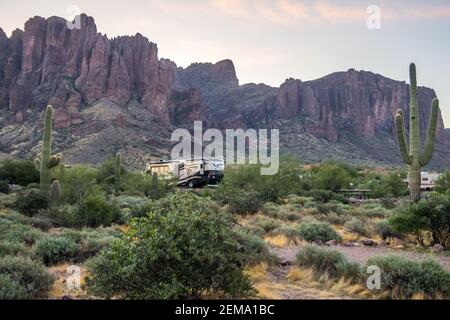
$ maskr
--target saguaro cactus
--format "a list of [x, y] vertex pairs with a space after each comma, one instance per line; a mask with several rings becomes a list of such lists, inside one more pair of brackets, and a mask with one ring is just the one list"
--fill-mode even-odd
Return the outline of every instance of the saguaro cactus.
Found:
[[421, 153], [420, 148], [421, 141], [420, 139], [419, 116], [419, 108], [417, 100], [417, 89], [416, 68], [414, 63], [410, 63], [410, 74], [410, 132], [409, 136], [410, 140], [409, 149], [406, 140], [406, 135], [403, 118], [402, 110], [398, 111], [395, 118], [397, 137], [403, 161], [408, 165], [408, 176], [410, 196], [414, 202], [420, 201], [421, 167], [429, 163], [432, 157], [434, 146], [438, 115], [439, 113], [439, 103], [438, 99], [433, 99], [430, 114], [424, 149]]
[[120, 153], [116, 153], [115, 163], [115, 167], [114, 184], [114, 191], [116, 195], [119, 193], [120, 189], [121, 171], [121, 162]]
[[36, 158], [34, 161], [36, 168], [40, 173], [40, 187], [41, 191], [45, 194], [49, 194], [50, 186], [50, 169], [56, 166], [61, 162], [62, 158], [61, 154], [51, 156], [52, 130], [52, 123], [53, 109], [50, 105], [45, 109], [44, 124], [42, 144], [42, 149], [40, 157]]
[[61, 203], [61, 186], [59, 181], [58, 180], [54, 180], [51, 185], [49, 197], [49, 206], [52, 207], [56, 207], [60, 205]]

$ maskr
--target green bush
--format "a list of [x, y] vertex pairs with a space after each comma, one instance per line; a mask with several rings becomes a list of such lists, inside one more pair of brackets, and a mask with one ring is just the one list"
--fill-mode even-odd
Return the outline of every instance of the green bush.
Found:
[[3, 257], [0, 257], [0, 297], [9, 298], [31, 299], [36, 298], [42, 298], [46, 296], [54, 281], [53, 277], [48, 273], [42, 264], [29, 258], [18, 256], [7, 256]]
[[29, 160], [15, 160], [8, 159], [0, 161], [0, 180], [6, 181], [10, 184], [16, 184], [26, 186], [31, 183], [38, 183], [40, 180], [39, 173], [36, 169], [33, 161]]
[[[98, 184], [105, 186], [110, 192], [114, 183], [115, 169], [115, 156], [110, 155], [106, 161], [102, 163], [98, 170], [96, 179]], [[125, 176], [128, 172], [125, 166], [121, 164], [120, 176]], [[123, 187], [121, 184], [120, 188], [123, 189]]]
[[355, 178], [357, 174], [355, 170], [344, 164], [337, 163], [331, 162], [324, 162], [317, 168], [313, 170], [314, 174], [313, 183], [315, 189], [329, 190], [333, 191], [337, 191], [342, 188], [348, 188], [350, 182]]
[[334, 278], [340, 278], [342, 277], [356, 281], [361, 277], [361, 267], [356, 263], [352, 263], [347, 260], [342, 253], [332, 249], [323, 248], [313, 245], [307, 245], [298, 252], [296, 259], [297, 264], [304, 267], [313, 268], [318, 275], [325, 273]]
[[450, 190], [450, 171], [446, 171], [438, 178], [435, 184], [434, 191], [444, 194], [449, 192]]
[[83, 260], [97, 254], [102, 250], [106, 248], [116, 239], [121, 235], [121, 232], [115, 229], [111, 228], [104, 228], [100, 227], [95, 229], [87, 228], [80, 230], [65, 229], [61, 235], [72, 240], [78, 244], [80, 248], [78, 258], [79, 260]]
[[280, 226], [276, 228], [271, 232], [274, 234], [279, 234], [284, 235], [289, 238], [299, 237], [300, 235], [298, 228], [297, 228], [293, 226], [283, 224], [283, 225]]
[[1, 180], [0, 181], [0, 193], [9, 194], [10, 192], [10, 188], [8, 182], [9, 181]]
[[98, 173], [98, 169], [84, 165], [75, 165], [69, 168], [66, 168], [63, 166], [58, 167], [55, 174], [55, 178], [61, 183], [62, 189], [62, 194], [64, 203], [71, 204], [77, 204], [96, 183], [96, 178]]
[[374, 228], [375, 230], [382, 239], [385, 240], [393, 237], [401, 239], [404, 237], [401, 233], [395, 231], [391, 225], [389, 223], [387, 219], [375, 223]]
[[29, 254], [30, 250], [29, 248], [22, 243], [18, 242], [6, 241], [0, 241], [0, 257], [3, 257], [9, 255], [17, 255], [22, 254], [20, 255], [25, 255]]
[[324, 243], [331, 240], [340, 240], [339, 236], [336, 232], [328, 223], [318, 222], [313, 222], [309, 223], [301, 223], [299, 230], [300, 237], [307, 241], [314, 242], [320, 241], [320, 242]]
[[277, 202], [284, 197], [300, 192], [304, 187], [305, 179], [301, 179], [303, 170], [297, 159], [282, 156], [280, 160], [278, 172], [274, 175], [261, 175], [261, 165], [243, 165], [227, 166], [224, 173], [224, 179], [219, 185], [216, 194], [225, 194], [234, 191], [238, 193], [245, 192], [256, 192], [258, 198], [262, 203], [269, 202]]
[[38, 213], [39, 210], [43, 209], [48, 207], [48, 196], [43, 195], [39, 190], [30, 189], [32, 190], [26, 190], [22, 193], [18, 195], [17, 200], [13, 204], [13, 208], [22, 213], [28, 216], [32, 216]]
[[347, 215], [342, 214], [338, 214], [333, 212], [332, 213], [326, 214], [321, 214], [316, 216], [316, 218], [318, 221], [327, 222], [333, 225], [343, 225], [348, 221], [352, 218], [351, 217]]
[[333, 192], [328, 190], [313, 189], [302, 193], [305, 195], [303, 196], [309, 197], [314, 199], [314, 201], [321, 203], [325, 203], [329, 201], [333, 198], [334, 194]]
[[61, 236], [51, 236], [39, 240], [36, 244], [36, 254], [42, 258], [43, 262], [47, 265], [52, 265], [56, 264], [60, 262], [71, 261], [76, 258], [80, 250], [79, 246], [76, 242], [69, 238]]
[[263, 204], [259, 198], [259, 194], [255, 191], [249, 190], [226, 189], [222, 188], [222, 190], [216, 193], [214, 197], [217, 201], [218, 199], [220, 203], [228, 205], [231, 213], [239, 214], [243, 215], [248, 214], [253, 214], [258, 212], [262, 208]]
[[0, 274], [0, 300], [15, 300], [24, 299], [28, 298], [26, 288], [21, 285], [20, 283], [13, 279], [10, 275], [4, 274]]
[[440, 244], [444, 246], [448, 245], [450, 238], [450, 194], [431, 193], [427, 200], [421, 200], [421, 202], [409, 204], [399, 208], [389, 219], [389, 222], [395, 231], [402, 233], [412, 233], [416, 238], [419, 244], [423, 244], [424, 239], [423, 238], [424, 232], [429, 231], [432, 237], [432, 242]]
[[37, 241], [43, 237], [43, 233], [39, 230], [28, 225], [20, 224], [15, 223], [4, 219], [0, 219], [0, 240], [8, 241], [18, 243], [22, 243], [28, 245], [33, 245]]
[[82, 225], [81, 218], [79, 214], [79, 210], [78, 206], [74, 205], [64, 205], [62, 206], [54, 207], [39, 211], [38, 217], [41, 217], [49, 219], [59, 226], [70, 227], [78, 227]]
[[91, 293], [104, 297], [116, 296], [133, 299], [162, 299], [188, 297], [197, 297], [205, 291], [213, 292], [219, 295], [236, 297], [245, 296], [253, 293], [250, 281], [242, 272], [247, 259], [240, 250], [241, 246], [233, 229], [233, 220], [231, 216], [222, 212], [216, 204], [207, 198], [199, 197], [189, 192], [180, 192], [168, 196], [155, 202], [146, 217], [132, 220], [128, 232], [120, 239], [112, 243], [110, 247], [91, 260], [88, 265], [90, 274], [86, 282]]
[[254, 222], [255, 225], [261, 228], [267, 233], [273, 230], [279, 226], [280, 225], [280, 221], [264, 216], [257, 216]]
[[121, 220], [121, 215], [120, 208], [118, 208], [117, 204], [110, 202], [106, 197], [104, 193], [97, 189], [91, 189], [87, 194], [81, 201], [78, 212], [82, 226], [92, 227], [96, 227], [102, 225], [107, 226], [114, 222]]
[[261, 238], [256, 235], [241, 229], [236, 230], [237, 239], [241, 247], [240, 251], [244, 255], [247, 265], [252, 265], [261, 262], [275, 263], [276, 257], [271, 253], [267, 245]]
[[367, 227], [367, 221], [354, 217], [352, 219], [348, 221], [344, 224], [344, 228], [348, 230], [364, 236], [368, 236], [369, 235], [369, 231]]
[[368, 266], [373, 265], [378, 266], [382, 271], [382, 275], [381, 284], [383, 289], [392, 290], [396, 289], [406, 297], [410, 297], [416, 293], [424, 293], [433, 296], [437, 294], [443, 294], [446, 298], [450, 298], [450, 272], [446, 271], [436, 262], [432, 260], [427, 260], [422, 262], [407, 260], [397, 256], [381, 256], [370, 258], [367, 263]]

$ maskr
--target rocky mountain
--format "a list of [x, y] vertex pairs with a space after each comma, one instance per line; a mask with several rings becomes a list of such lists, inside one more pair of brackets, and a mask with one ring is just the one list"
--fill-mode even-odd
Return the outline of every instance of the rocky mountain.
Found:
[[[33, 157], [39, 150], [42, 111], [48, 103], [55, 107], [55, 143], [57, 151], [62, 151], [67, 162], [96, 162], [104, 160], [109, 154], [121, 150], [130, 166], [142, 167], [147, 160], [166, 156], [170, 148], [170, 134], [175, 127], [190, 128], [195, 120], [203, 120], [204, 127], [227, 128], [279, 128], [282, 150], [295, 154], [303, 160], [314, 162], [330, 158], [374, 165], [401, 165], [400, 157], [394, 138], [394, 115], [400, 106], [408, 116], [408, 85], [370, 72], [352, 70], [334, 73], [317, 80], [307, 81], [288, 79], [278, 89], [260, 83], [240, 85], [232, 61], [226, 60], [215, 63], [195, 63], [186, 68], [180, 68], [172, 61], [158, 58], [158, 46], [141, 35], [110, 38], [98, 32], [92, 17], [81, 15], [81, 29], [68, 29], [65, 19], [57, 17], [44, 18], [34, 17], [26, 22], [24, 30], [15, 30], [9, 38], [0, 28], [0, 151], [23, 157]], [[430, 167], [441, 167], [450, 165], [450, 135], [439, 116], [437, 150]], [[436, 95], [432, 89], [420, 87], [419, 94], [422, 133], [426, 127], [431, 101]]]

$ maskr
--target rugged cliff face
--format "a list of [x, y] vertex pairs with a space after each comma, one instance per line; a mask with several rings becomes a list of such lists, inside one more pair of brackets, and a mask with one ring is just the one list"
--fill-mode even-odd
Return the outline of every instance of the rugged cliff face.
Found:
[[[23, 156], [30, 156], [37, 152], [41, 112], [48, 103], [55, 107], [56, 146], [66, 154], [66, 160], [95, 162], [103, 160], [109, 153], [119, 150], [128, 155], [130, 164], [140, 166], [151, 157], [165, 156], [170, 146], [170, 132], [176, 127], [190, 128], [195, 120], [203, 120], [205, 127], [230, 128], [280, 128], [282, 145], [285, 150], [298, 154], [301, 158], [311, 161], [331, 157], [358, 162], [378, 164], [391, 164], [400, 163], [394, 140], [394, 115], [399, 107], [408, 112], [408, 85], [370, 72], [350, 70], [331, 74], [318, 80], [304, 82], [290, 78], [278, 88], [253, 84], [240, 85], [232, 61], [224, 60], [217, 63], [196, 63], [184, 69], [167, 59], [158, 59], [158, 47], [140, 34], [110, 39], [98, 32], [92, 17], [81, 15], [81, 29], [68, 30], [65, 19], [55, 17], [47, 18], [35, 17], [26, 22], [24, 30], [15, 30], [9, 38], [0, 30], [0, 150]], [[438, 130], [438, 151], [433, 163], [434, 167], [449, 164], [449, 135], [440, 116]], [[431, 101], [436, 95], [432, 89], [419, 88], [422, 133], [428, 120]]]

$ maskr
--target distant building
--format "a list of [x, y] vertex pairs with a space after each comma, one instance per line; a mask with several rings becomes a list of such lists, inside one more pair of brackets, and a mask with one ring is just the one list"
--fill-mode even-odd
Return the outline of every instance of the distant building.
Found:
[[[434, 186], [439, 177], [443, 174], [435, 172], [434, 172], [421, 172], [421, 191], [432, 191], [434, 188]], [[409, 183], [409, 181], [407, 178], [405, 182]]]

